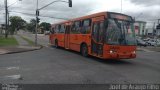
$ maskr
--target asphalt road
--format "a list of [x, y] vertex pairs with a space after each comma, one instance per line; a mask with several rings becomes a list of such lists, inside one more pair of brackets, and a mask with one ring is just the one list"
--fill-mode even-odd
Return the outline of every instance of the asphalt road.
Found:
[[62, 49], [58, 49], [47, 47], [49, 48], [44, 48], [40, 50], [22, 53], [3, 55], [0, 56], [0, 83], [15, 83], [36, 84], [98, 84], [119, 83], [123, 83], [127, 84], [132, 83], [142, 84], [147, 83], [160, 83], [160, 53], [156, 52], [145, 52], [141, 51], [137, 52], [138, 56], [136, 59], [127, 60], [113, 61], [112, 60], [108, 61], [102, 60], [97, 58], [91, 57], [86, 58], [81, 56], [79, 53]]

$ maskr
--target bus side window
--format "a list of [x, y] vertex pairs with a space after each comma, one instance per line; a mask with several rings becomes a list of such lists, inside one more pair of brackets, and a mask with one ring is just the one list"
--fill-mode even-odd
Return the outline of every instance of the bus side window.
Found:
[[93, 29], [92, 33], [94, 40], [98, 41], [98, 37], [97, 37], [99, 29], [99, 25], [100, 24], [96, 23], [93, 25]]
[[102, 42], [103, 42], [104, 36], [104, 22], [100, 22], [100, 23], [99, 36], [99, 41]]
[[74, 24], [72, 26], [72, 28], [71, 33], [75, 34], [79, 34], [81, 29], [80, 25], [81, 27], [81, 22], [79, 21], [78, 21], [74, 22]]
[[55, 28], [55, 33], [59, 33], [59, 25], [56, 25]]
[[83, 21], [83, 23], [81, 33], [84, 34], [89, 34], [91, 31], [91, 19], [87, 19]]
[[54, 27], [52, 27], [51, 32], [53, 35], [55, 32], [55, 31]]
[[61, 33], [61, 25], [58, 25], [58, 33]]
[[64, 33], [65, 31], [65, 25], [63, 24], [58, 26], [60, 26], [60, 32], [58, 33]]

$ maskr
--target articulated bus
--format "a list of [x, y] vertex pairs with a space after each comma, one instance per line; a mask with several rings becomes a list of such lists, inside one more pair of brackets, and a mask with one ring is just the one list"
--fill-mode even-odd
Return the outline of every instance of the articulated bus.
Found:
[[50, 43], [56, 47], [62, 47], [66, 49], [73, 50], [79, 52], [84, 56], [88, 56], [89, 55], [97, 57], [103, 59], [127, 59], [136, 58], [136, 47], [135, 32], [133, 24], [134, 23], [134, 19], [130, 16], [119, 13], [109, 12], [102, 12], [98, 13], [82, 17], [51, 25], [53, 26], [52, 27], [51, 33], [49, 39], [50, 39]]

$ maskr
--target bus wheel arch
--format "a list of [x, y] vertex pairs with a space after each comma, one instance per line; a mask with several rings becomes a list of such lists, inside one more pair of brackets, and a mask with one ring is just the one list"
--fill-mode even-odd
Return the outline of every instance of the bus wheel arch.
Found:
[[83, 55], [81, 56], [87, 57], [88, 55], [88, 48], [87, 44], [83, 42], [82, 44], [81, 42], [80, 49], [80, 53]]

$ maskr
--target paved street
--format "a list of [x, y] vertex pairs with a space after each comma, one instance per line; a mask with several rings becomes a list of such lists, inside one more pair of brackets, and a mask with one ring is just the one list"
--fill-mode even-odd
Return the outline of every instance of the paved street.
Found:
[[78, 53], [61, 49], [57, 49], [48, 47], [49, 48], [44, 48], [40, 50], [22, 53], [16, 54], [4, 55], [0, 56], [0, 83], [25, 83], [34, 84], [32, 83], [45, 84], [51, 83], [54, 84], [60, 83], [67, 84], [94, 84], [115, 83], [160, 83], [160, 62], [159, 57], [160, 59], [160, 53], [158, 52], [149, 52], [139, 51], [137, 52], [138, 56], [137, 58], [132, 60], [110, 61], [106, 61], [92, 57], [88, 57], [88, 58], [83, 57]]
[[[160, 0], [107, 0], [0, 0], [0, 74], [0, 90], [108, 90], [160, 90], [160, 14]], [[109, 60], [105, 59], [101, 59], [93, 56], [97, 56], [103, 58], [110, 58]], [[124, 59], [126, 58], [133, 58], [131, 59]], [[120, 60], [114, 60], [112, 59], [119, 59]]]

